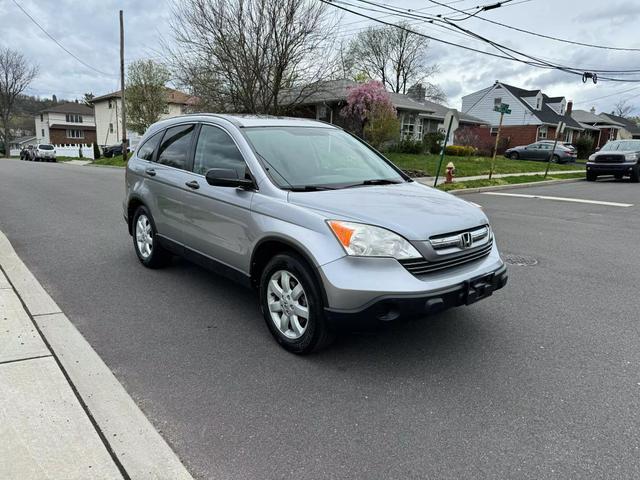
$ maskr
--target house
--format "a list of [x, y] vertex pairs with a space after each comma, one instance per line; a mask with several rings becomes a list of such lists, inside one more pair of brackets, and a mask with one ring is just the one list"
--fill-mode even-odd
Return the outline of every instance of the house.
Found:
[[[118, 144], [122, 141], [122, 124], [121, 113], [122, 109], [121, 90], [120, 90], [96, 97], [92, 101], [96, 117], [96, 123], [98, 144], [103, 147]], [[191, 111], [196, 102], [196, 98], [177, 90], [166, 88], [167, 104], [165, 112], [161, 115], [161, 119], [169, 118], [187, 113]], [[133, 146], [141, 136], [134, 132], [127, 130], [127, 137]]]
[[35, 133], [38, 143], [52, 144], [58, 146], [90, 145], [96, 142], [96, 126], [93, 108], [82, 103], [70, 102], [57, 105], [41, 111], [35, 115]]
[[504, 115], [501, 136], [512, 146], [529, 144], [539, 140], [548, 139], [555, 139], [557, 126], [560, 122], [564, 122], [566, 126], [564, 134], [560, 140], [570, 142], [584, 131], [584, 127], [571, 117], [572, 102], [567, 102], [565, 97], [549, 97], [540, 90], [526, 90], [497, 81], [492, 86], [462, 97], [462, 112], [480, 118], [491, 126], [490, 135], [496, 136], [501, 114], [495, 111], [494, 107], [507, 103], [512, 113]]
[[617, 139], [640, 139], [640, 128], [637, 123], [627, 118], [615, 115], [612, 112], [611, 114], [601, 113], [600, 116], [606, 118], [611, 122], [620, 125], [620, 127], [617, 132]]
[[15, 137], [10, 140], [9, 145], [11, 150], [20, 150], [25, 147], [29, 145], [35, 145], [37, 142], [37, 138], [32, 135], [28, 136]]
[[618, 132], [623, 128], [623, 124], [613, 120], [603, 114], [597, 115], [594, 108], [589, 111], [576, 109], [571, 112], [572, 118], [580, 123], [584, 130], [582, 135], [588, 136], [592, 138], [594, 143], [594, 148], [600, 148], [610, 140], [614, 140], [618, 138]]
[[[294, 94], [298, 97], [291, 113], [292, 115], [307, 118], [311, 118], [348, 128], [347, 121], [340, 113], [347, 102], [349, 89], [359, 84], [353, 81], [344, 79], [323, 82], [307, 95], [301, 95], [299, 91]], [[451, 108], [423, 99], [417, 99], [407, 95], [390, 92], [391, 101], [397, 111], [400, 122], [400, 132], [403, 139], [421, 140], [425, 134], [438, 131], [444, 129], [444, 117]], [[460, 114], [459, 125], [482, 125], [485, 121], [466, 114]], [[293, 93], [289, 92], [288, 96], [293, 97]]]

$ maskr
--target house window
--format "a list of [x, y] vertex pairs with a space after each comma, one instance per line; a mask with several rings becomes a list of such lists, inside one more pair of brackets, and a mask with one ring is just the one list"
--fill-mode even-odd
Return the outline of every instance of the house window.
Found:
[[84, 131], [79, 129], [67, 129], [67, 138], [82, 139], [84, 138]]
[[[536, 100], [536, 110], [540, 110], [541, 108], [541, 99], [538, 97]], [[545, 136], [544, 138], [546, 138]]]
[[109, 126], [109, 133], [113, 133], [114, 132], [113, 123], [110, 123]]
[[41, 131], [41, 135], [44, 139], [45, 136], [45, 132], [43, 128]]
[[43, 122], [43, 114], [40, 114], [40, 121]]
[[538, 129], [538, 140], [545, 139], [547, 139], [548, 129], [548, 127], [546, 126], [540, 126]]
[[415, 114], [405, 113], [402, 117], [401, 134], [403, 138], [409, 138], [413, 137], [416, 127], [415, 122], [416, 124], [416, 118]]
[[610, 128], [609, 140], [615, 140], [617, 135], [617, 130], [612, 128], [611, 130]]
[[569, 143], [573, 141], [573, 130], [569, 130], [567, 129], [564, 134], [564, 141]]
[[494, 107], [500, 107], [502, 104], [502, 98], [500, 97], [498, 97], [494, 99]]
[[111, 109], [112, 109], [112, 102], [109, 98], [108, 103], [108, 108]]
[[66, 122], [69, 123], [83, 123], [83, 120], [81, 115], [77, 114], [66, 114]]
[[498, 134], [498, 127], [491, 127], [490, 131], [490, 135], [495, 136]]

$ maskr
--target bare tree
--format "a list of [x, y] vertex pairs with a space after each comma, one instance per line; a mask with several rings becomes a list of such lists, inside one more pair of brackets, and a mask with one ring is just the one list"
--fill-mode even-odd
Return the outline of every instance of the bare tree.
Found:
[[628, 117], [632, 114], [635, 109], [634, 105], [630, 105], [626, 99], [622, 99], [615, 104], [613, 114], [624, 118]]
[[218, 110], [257, 113], [278, 113], [309, 95], [314, 85], [334, 74], [335, 62], [328, 58], [328, 52], [332, 52], [337, 20], [324, 3], [307, 0], [187, 0], [174, 3], [171, 26], [176, 46], [167, 48], [178, 80], [200, 99], [201, 108]]
[[[441, 93], [437, 86], [427, 81], [439, 70], [438, 64], [429, 64], [427, 54], [429, 46], [429, 40], [404, 29], [393, 26], [371, 27], [361, 32], [352, 40], [349, 50], [349, 58], [353, 59], [353, 66], [355, 74], [364, 73], [369, 78], [381, 81], [387, 88], [396, 93], [406, 94], [409, 86], [415, 83], [425, 83], [427, 87], [427, 99], [430, 93], [438, 97]], [[397, 26], [404, 27], [406, 23], [401, 22]]]
[[14, 113], [16, 98], [21, 95], [38, 73], [38, 67], [35, 65], [30, 65], [26, 58], [20, 53], [14, 50], [7, 48], [0, 48], [0, 122], [2, 122], [2, 137], [5, 147], [5, 156], [9, 157], [10, 127], [10, 122]]
[[128, 117], [127, 122], [129, 127], [134, 131], [140, 134], [144, 133], [150, 125], [156, 122], [167, 108], [167, 91], [166, 84], [170, 78], [169, 70], [164, 66], [151, 60], [139, 60], [134, 62], [129, 66], [126, 85], [126, 109]]

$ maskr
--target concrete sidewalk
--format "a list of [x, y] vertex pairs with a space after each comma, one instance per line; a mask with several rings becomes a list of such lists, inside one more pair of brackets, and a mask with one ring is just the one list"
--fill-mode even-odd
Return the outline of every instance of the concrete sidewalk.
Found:
[[7, 238], [0, 231], [0, 479], [38, 480], [43, 479], [188, 479], [192, 478], [175, 454], [149, 422], [112, 373], [16, 255]]
[[[498, 174], [494, 174], [491, 178], [500, 178], [522, 176], [529, 176], [544, 175], [544, 171], [539, 172], [528, 172], [520, 173]], [[454, 182], [458, 183], [467, 181], [488, 179], [488, 174], [483, 175], [462, 177], [454, 177]], [[413, 179], [425, 185], [433, 186], [435, 177], [418, 177]], [[580, 170], [554, 171], [549, 171], [548, 175], [559, 174], [564, 174], [585, 173], [584, 169]], [[441, 175], [438, 179], [438, 185], [439, 185], [445, 182], [445, 175]]]

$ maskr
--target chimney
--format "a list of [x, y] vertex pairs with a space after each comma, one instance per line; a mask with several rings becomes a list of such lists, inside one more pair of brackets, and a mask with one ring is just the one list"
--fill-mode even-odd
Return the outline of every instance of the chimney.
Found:
[[572, 99], [567, 102], [566, 111], [566, 116], [571, 117], [572, 113], [573, 103]]
[[596, 113], [596, 111], [595, 107], [592, 107], [590, 110], [591, 113], [594, 114]]

